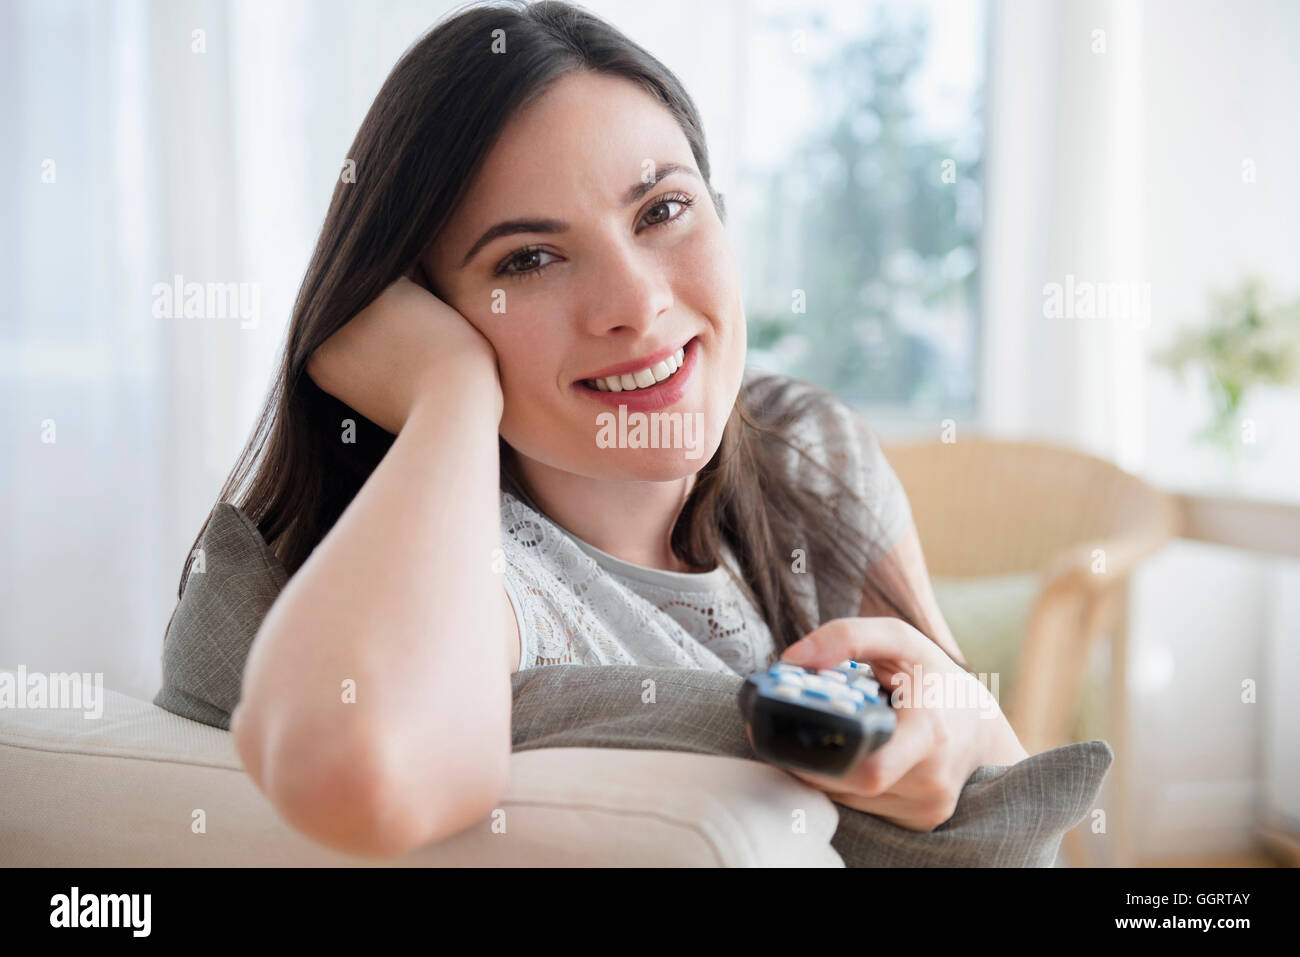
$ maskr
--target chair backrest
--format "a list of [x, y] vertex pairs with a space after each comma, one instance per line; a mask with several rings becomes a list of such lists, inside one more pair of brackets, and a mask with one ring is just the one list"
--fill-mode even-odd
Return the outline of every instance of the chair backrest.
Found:
[[1067, 548], [1092, 541], [1143, 536], [1159, 542], [1175, 532], [1179, 516], [1173, 499], [1110, 462], [1076, 450], [1041, 443], [974, 437], [951, 443], [897, 444], [884, 448], [908, 495], [929, 571], [935, 575], [960, 578], [1000, 575], [1038, 570]]

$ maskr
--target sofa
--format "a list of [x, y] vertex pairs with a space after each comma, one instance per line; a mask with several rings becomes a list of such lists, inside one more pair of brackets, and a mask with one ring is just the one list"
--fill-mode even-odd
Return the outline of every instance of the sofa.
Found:
[[[0, 866], [720, 866], [803, 867], [886, 866], [1053, 866], [1065, 831], [1079, 824], [1094, 802], [1114, 755], [1105, 741], [1083, 742], [1035, 755], [1010, 767], [980, 766], [968, 781], [952, 819], [931, 832], [913, 832], [833, 802], [822, 792], [751, 756], [735, 701], [739, 678], [702, 672], [633, 667], [552, 666], [514, 675], [512, 779], [499, 808], [459, 834], [398, 859], [381, 861], [342, 854], [317, 844], [289, 827], [243, 771], [228, 731], [173, 714], [147, 701], [103, 689], [93, 718], [79, 708], [2, 706], [0, 714]], [[652, 712], [627, 708], [628, 690], [648, 679], [658, 683], [660, 703]], [[0, 669], [0, 687], [21, 685], [16, 671]]]
[[[513, 755], [510, 786], [498, 812], [455, 836], [390, 862], [341, 854], [309, 840], [284, 823], [241, 766], [229, 732], [180, 717], [143, 700], [104, 689], [102, 717], [86, 718], [80, 710], [0, 709], [0, 866], [522, 866], [616, 865], [844, 867], [844, 862], [829, 844], [838, 822], [834, 805], [825, 795], [771, 766], [736, 758], [684, 752], [561, 747], [520, 751]], [[799, 828], [792, 827], [787, 808], [793, 805], [806, 811]]]

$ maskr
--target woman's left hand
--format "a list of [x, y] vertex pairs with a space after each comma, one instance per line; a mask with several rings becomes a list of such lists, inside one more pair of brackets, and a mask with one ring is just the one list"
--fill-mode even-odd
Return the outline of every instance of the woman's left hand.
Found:
[[869, 663], [884, 693], [892, 695], [898, 722], [890, 740], [839, 778], [798, 771], [789, 772], [828, 794], [834, 801], [883, 818], [909, 830], [930, 831], [951, 818], [963, 788], [974, 769], [982, 765], [1011, 765], [1028, 756], [991, 693], [976, 678], [957, 665], [938, 645], [900, 618], [838, 618], [822, 625], [786, 650], [781, 659], [811, 670], [833, 667], [848, 659]]

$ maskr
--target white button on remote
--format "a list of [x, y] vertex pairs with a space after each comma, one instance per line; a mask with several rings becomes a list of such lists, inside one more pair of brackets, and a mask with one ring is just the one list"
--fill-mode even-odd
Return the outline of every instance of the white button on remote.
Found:
[[880, 691], [880, 686], [875, 680], [863, 677], [855, 679], [852, 683], [850, 687], [861, 691], [870, 697], [874, 697], [878, 695]]

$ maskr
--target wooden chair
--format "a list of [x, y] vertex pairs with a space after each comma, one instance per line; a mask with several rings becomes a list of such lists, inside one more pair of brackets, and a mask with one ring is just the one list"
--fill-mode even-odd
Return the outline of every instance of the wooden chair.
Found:
[[[1111, 828], [1116, 864], [1128, 856], [1122, 797], [1126, 791], [1125, 630], [1127, 583], [1133, 568], [1177, 534], [1181, 517], [1175, 499], [1105, 460], [1072, 449], [1033, 442], [965, 438], [953, 443], [887, 445], [885, 452], [908, 493], [928, 569], [933, 576], [973, 578], [1039, 571], [1044, 580], [1030, 610], [1018, 657], [1017, 678], [1003, 710], [1028, 752], [1036, 753], [1072, 742], [1090, 651], [1101, 635], [1109, 637], [1111, 667], [1107, 737], [1116, 753], [1111, 782], [1120, 798], [1118, 830]], [[1066, 837], [1067, 854], [1076, 863], [1088, 858], [1078, 827]]]

